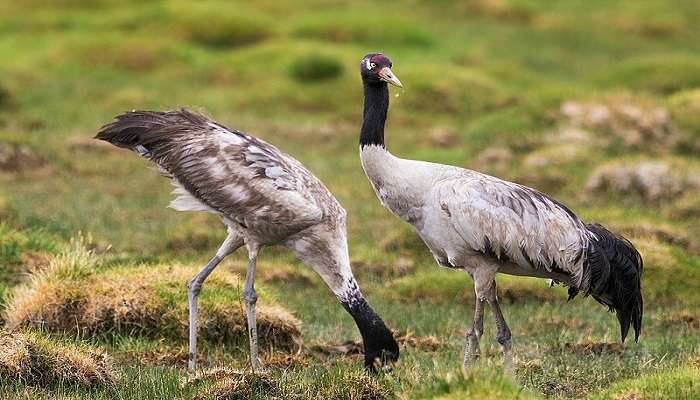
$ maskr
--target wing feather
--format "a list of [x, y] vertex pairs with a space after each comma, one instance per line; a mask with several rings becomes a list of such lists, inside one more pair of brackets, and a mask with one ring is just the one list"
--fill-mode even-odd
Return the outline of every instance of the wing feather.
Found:
[[581, 285], [583, 278], [583, 265], [589, 234], [582, 222], [565, 206], [542, 193], [530, 188], [493, 177], [469, 171], [442, 181], [434, 190], [434, 194], [450, 211], [452, 216], [449, 220], [454, 228], [472, 250], [486, 254], [530, 268], [543, 268], [549, 271], [566, 273], [572, 276], [575, 285]]
[[164, 175], [171, 177], [176, 187], [174, 193], [178, 196], [170, 206], [179, 210], [204, 210], [220, 214], [245, 226], [268, 226], [273, 223], [289, 234], [289, 230], [301, 230], [320, 221], [324, 213], [318, 193], [328, 192], [317, 179], [297, 161], [266, 142], [233, 129], [229, 129], [199, 114], [184, 109], [170, 112], [150, 112], [138, 111], [126, 113], [117, 117], [116, 121], [102, 128], [97, 138], [109, 141], [116, 145], [131, 149], [154, 162]]

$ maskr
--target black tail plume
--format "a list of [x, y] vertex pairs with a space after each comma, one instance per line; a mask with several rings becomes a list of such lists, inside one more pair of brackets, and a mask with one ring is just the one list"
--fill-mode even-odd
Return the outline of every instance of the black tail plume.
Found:
[[[638, 341], [641, 330], [643, 311], [643, 300], [641, 290], [641, 277], [643, 270], [643, 261], [641, 256], [634, 246], [626, 239], [609, 231], [604, 227], [598, 224], [586, 224], [586, 228], [596, 236], [590, 244], [589, 254], [604, 257], [609, 265], [610, 272], [605, 281], [597, 280], [592, 275], [589, 292], [597, 301], [615, 311], [620, 325], [621, 337], [623, 343], [631, 326], [635, 329], [635, 341]], [[603, 260], [594, 258], [587, 260], [587, 263], [599, 263]]]

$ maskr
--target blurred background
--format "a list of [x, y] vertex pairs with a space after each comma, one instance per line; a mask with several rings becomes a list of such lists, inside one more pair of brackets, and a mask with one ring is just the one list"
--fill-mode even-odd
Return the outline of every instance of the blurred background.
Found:
[[[521, 359], [517, 380], [538, 396], [587, 396], [620, 381], [621, 393], [642, 383], [623, 383], [637, 376], [684, 367], [696, 375], [699, 320], [700, 252], [700, 6], [696, 0], [537, 1], [533, 0], [396, 1], [224, 1], [0, 0], [0, 292], [6, 299], [15, 286], [26, 280], [26, 272], [49, 262], [79, 231], [88, 237], [89, 247], [115, 264], [204, 263], [224, 238], [225, 230], [216, 218], [200, 213], [177, 213], [168, 209], [171, 185], [134, 155], [92, 139], [98, 128], [126, 110], [191, 108], [202, 111], [223, 124], [258, 136], [288, 152], [321, 178], [348, 211], [351, 258], [357, 275], [392, 326], [442, 338], [448, 346], [443, 363], [458, 367], [463, 328], [470, 322], [471, 283], [465, 275], [436, 268], [428, 251], [412, 231], [380, 206], [360, 167], [357, 144], [363, 103], [358, 61], [367, 53], [379, 51], [391, 58], [404, 90], [393, 88], [386, 135], [388, 147], [395, 155], [463, 166], [531, 186], [560, 199], [585, 220], [600, 222], [630, 238], [646, 258], [644, 285], [648, 309], [643, 346], [595, 358], [573, 355], [561, 343], [618, 339], [615, 317], [585, 298], [565, 305], [563, 290], [547, 291], [543, 282], [505, 278], [503, 295], [513, 297], [504, 309], [514, 328], [517, 346], [538, 355]], [[270, 285], [303, 322], [306, 341], [355, 335], [353, 325], [313, 275], [304, 292], [277, 282]], [[270, 249], [262, 268], [284, 264], [300, 275], [309, 272], [285, 251]], [[408, 380], [387, 384], [399, 396], [420, 389], [430, 397], [432, 385]], [[445, 383], [437, 393], [460, 391], [469, 383], [450, 383], [442, 369], [431, 380]], [[416, 354], [406, 361], [417, 375], [435, 356]], [[328, 302], [315, 311], [303, 302], [313, 292]], [[548, 325], [549, 333], [538, 331], [543, 321], [563, 315], [563, 322]], [[244, 263], [240, 253], [229, 262], [231, 269]], [[556, 365], [571, 365], [565, 380]], [[562, 350], [538, 353], [542, 347]]]

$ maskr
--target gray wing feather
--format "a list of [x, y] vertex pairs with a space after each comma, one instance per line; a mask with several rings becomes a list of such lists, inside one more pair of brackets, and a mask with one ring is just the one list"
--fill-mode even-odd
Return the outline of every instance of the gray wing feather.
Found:
[[574, 284], [580, 285], [583, 279], [583, 264], [587, 245], [590, 235], [583, 224], [568, 208], [536, 190], [520, 185], [477, 173], [468, 173], [445, 180], [436, 187], [436, 195], [453, 216], [450, 220], [453, 227], [471, 249], [498, 258], [513, 262], [524, 267], [544, 268], [550, 271], [567, 273], [572, 276]]
[[153, 161], [165, 175], [171, 177], [176, 187], [174, 193], [179, 196], [170, 204], [173, 208], [181, 210], [204, 210], [218, 213], [243, 225], [248, 226], [276, 224], [290, 230], [300, 230], [320, 221], [323, 216], [323, 210], [315, 193], [320, 190], [314, 186], [319, 184], [318, 180], [298, 162], [272, 145], [256, 138], [225, 127], [199, 114], [184, 109], [170, 112], [130, 112], [117, 117], [116, 121], [102, 128], [96, 138], [109, 141], [118, 146], [129, 148]]

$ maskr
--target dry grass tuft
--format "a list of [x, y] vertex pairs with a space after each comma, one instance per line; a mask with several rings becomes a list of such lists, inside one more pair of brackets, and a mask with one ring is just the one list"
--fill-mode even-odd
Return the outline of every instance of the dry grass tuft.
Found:
[[571, 163], [584, 160], [589, 156], [588, 148], [575, 144], [559, 144], [542, 147], [530, 153], [523, 158], [523, 166], [537, 170], [540, 174], [543, 168], [557, 167]]
[[245, 371], [221, 367], [202, 372], [186, 383], [188, 385], [195, 385], [209, 381], [214, 383], [201, 392], [196, 395], [194, 399], [208, 400], [213, 399], [241, 399], [258, 398], [258, 394], [263, 394], [271, 397], [288, 398], [284, 396], [282, 390], [268, 373], [261, 372], [253, 373], [249, 371]]
[[283, 375], [281, 377], [270, 372], [253, 372], [223, 367], [201, 372], [194, 377], [182, 383], [182, 386], [199, 387], [203, 389], [193, 398], [198, 399], [239, 399], [264, 398], [298, 400], [313, 398], [328, 400], [384, 400], [392, 397], [392, 393], [375, 378], [362, 371], [352, 371], [344, 372], [339, 376], [334, 376], [331, 382], [320, 380], [311, 386], [297, 381], [291, 381]]
[[0, 332], [0, 374], [3, 378], [28, 384], [47, 386], [61, 383], [85, 387], [110, 386], [115, 384], [118, 377], [113, 368], [111, 359], [105, 352], [70, 345], [54, 343], [46, 339], [32, 334]]
[[100, 154], [117, 153], [121, 150], [105, 141], [100, 140], [96, 140], [91, 137], [87, 137], [83, 135], [78, 135], [80, 136], [73, 137], [67, 140], [67, 145], [70, 150], [76, 152]]
[[651, 238], [663, 243], [666, 243], [678, 246], [688, 251], [696, 253], [700, 252], [698, 243], [692, 240], [690, 236], [684, 232], [670, 225], [664, 224], [656, 224], [641, 222], [636, 222], [633, 224], [612, 224], [611, 227], [625, 236]]
[[[196, 268], [163, 265], [159, 266], [123, 267], [102, 270], [98, 269], [98, 258], [78, 243], [69, 251], [55, 258], [45, 270], [35, 274], [27, 284], [16, 289], [7, 304], [6, 321], [8, 329], [35, 328], [53, 332], [67, 332], [84, 336], [97, 337], [114, 334], [136, 335], [185, 341], [187, 334], [187, 306], [186, 283], [197, 272]], [[241, 283], [237, 275], [215, 274], [207, 280], [200, 298], [199, 335], [201, 340], [216, 343], [244, 343], [247, 339], [246, 319], [241, 294]], [[257, 310], [259, 336], [262, 348], [274, 348], [285, 351], [297, 351], [301, 345], [300, 321], [281, 307], [267, 303], [264, 294]]]
[[[288, 264], [277, 264], [275, 265], [260, 265], [256, 270], [256, 282], [275, 283], [292, 283], [307, 286], [313, 285], [316, 278], [311, 270], [304, 267], [298, 268]], [[230, 270], [241, 276], [245, 276], [247, 269], [247, 265], [241, 264], [234, 264]]]
[[673, 201], [672, 207], [669, 211], [669, 215], [674, 218], [691, 220], [694, 219], [700, 219], [700, 196], [692, 192], [684, 195]]
[[474, 162], [474, 166], [472, 168], [492, 174], [497, 175], [501, 175], [508, 171], [510, 164], [513, 159], [512, 151], [506, 147], [489, 147], [478, 154]]
[[633, 389], [629, 390], [629, 391], [615, 395], [612, 399], [613, 400], [641, 400], [645, 399], [645, 396], [641, 395], [638, 390]]
[[336, 383], [322, 387], [316, 397], [322, 399], [329, 399], [338, 400], [344, 399], [355, 400], [383, 400], [393, 398], [392, 392], [385, 386], [380, 383], [375, 377], [371, 376], [363, 371], [352, 371], [344, 374]]
[[[341, 343], [317, 344], [309, 348], [310, 352], [319, 358], [323, 360], [329, 361], [339, 357], [356, 356], [364, 354], [363, 345], [361, 341], [355, 340], [348, 340]], [[402, 332], [397, 330], [393, 330], [393, 334], [396, 340], [401, 347], [409, 347], [421, 350], [427, 352], [437, 352], [443, 345], [442, 341], [433, 336], [417, 336], [411, 331]]]
[[[174, 346], [161, 343], [157, 348], [145, 350], [143, 349], [131, 349], [114, 353], [113, 356], [120, 362], [129, 363], [136, 361], [142, 364], [146, 364], [158, 366], [186, 366], [188, 359], [188, 349], [184, 346]], [[201, 362], [207, 361], [203, 359], [201, 353], [199, 358]]]
[[429, 146], [448, 148], [458, 145], [461, 141], [459, 136], [452, 130], [448, 128], [442, 127], [437, 127], [430, 130], [425, 138], [424, 143]]
[[569, 124], [575, 127], [591, 130], [602, 135], [607, 139], [614, 139], [621, 143], [625, 148], [650, 150], [658, 148], [672, 148], [678, 139], [678, 135], [667, 110], [646, 99], [636, 98], [626, 95], [616, 95], [599, 102], [591, 101], [567, 101], [561, 105], [560, 112]]
[[29, 250], [21, 254], [21, 263], [28, 273], [36, 273], [46, 268], [50, 265], [52, 256], [46, 252], [40, 251], [33, 251]]
[[292, 354], [276, 352], [269, 352], [271, 353], [264, 354], [262, 358], [262, 364], [265, 368], [278, 369], [280, 370], [297, 369], [305, 368], [309, 366], [309, 359], [302, 355], [298, 354]]
[[566, 350], [579, 355], [593, 355], [616, 354], [620, 354], [624, 351], [622, 344], [618, 343], [596, 342], [586, 342], [582, 343], [565, 343], [564, 346]]
[[682, 194], [700, 188], [700, 180], [697, 174], [690, 172], [691, 166], [672, 161], [655, 160], [655, 161], [621, 162], [614, 162], [602, 165], [593, 172], [586, 185], [586, 191], [597, 193], [638, 194], [646, 201], [655, 202], [666, 199], [672, 199]]
[[409, 330], [403, 333], [395, 329], [393, 332], [398, 343], [402, 346], [416, 348], [428, 352], [437, 352], [443, 344], [440, 340], [433, 336], [418, 336]]
[[590, 329], [590, 321], [584, 320], [580, 318], [572, 317], [564, 317], [554, 314], [537, 314], [530, 318], [529, 322], [533, 325], [534, 329], [542, 329], [544, 328], [561, 330], [565, 329], [574, 330], [572, 331], [578, 330], [582, 331], [585, 329]]
[[42, 157], [35, 153], [32, 149], [25, 145], [0, 142], [0, 172], [4, 171], [9, 172], [23, 172], [39, 168], [45, 165], [46, 161]]
[[328, 361], [341, 357], [356, 356], [363, 354], [363, 346], [361, 341], [357, 340], [348, 340], [341, 343], [337, 343], [317, 344], [310, 347], [309, 349], [312, 354], [321, 360]]
[[682, 327], [693, 330], [700, 330], [700, 316], [696, 313], [691, 312], [690, 310], [685, 309], [680, 311], [673, 313], [669, 315], [664, 315], [661, 317], [664, 324], [670, 327], [675, 328]]

